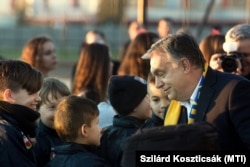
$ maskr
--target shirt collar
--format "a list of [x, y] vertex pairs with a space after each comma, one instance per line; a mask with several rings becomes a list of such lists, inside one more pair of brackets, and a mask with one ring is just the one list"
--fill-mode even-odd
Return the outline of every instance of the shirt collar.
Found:
[[198, 92], [198, 90], [201, 80], [202, 77], [200, 77], [200, 79], [195, 88], [191, 96], [189, 101], [186, 101], [180, 102], [180, 105], [185, 106], [187, 109], [189, 113], [191, 111], [189, 111], [191, 108], [191, 103], [193, 100], [194, 102]]

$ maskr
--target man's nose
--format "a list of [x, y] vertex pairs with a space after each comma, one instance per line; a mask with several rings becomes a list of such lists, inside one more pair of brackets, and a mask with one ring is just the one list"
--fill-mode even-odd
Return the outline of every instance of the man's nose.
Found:
[[157, 77], [155, 77], [155, 84], [156, 88], [160, 88], [164, 85], [163, 84], [162, 80]]

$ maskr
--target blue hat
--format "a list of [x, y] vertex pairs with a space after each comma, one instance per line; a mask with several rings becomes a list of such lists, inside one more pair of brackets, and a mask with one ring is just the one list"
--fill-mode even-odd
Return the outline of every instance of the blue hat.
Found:
[[147, 93], [147, 83], [144, 79], [137, 76], [131, 76], [127, 75], [121, 76], [115, 75], [110, 78], [108, 89], [108, 90], [110, 102], [113, 107], [117, 112], [120, 116], [125, 116], [131, 113], [142, 101], [145, 97]]

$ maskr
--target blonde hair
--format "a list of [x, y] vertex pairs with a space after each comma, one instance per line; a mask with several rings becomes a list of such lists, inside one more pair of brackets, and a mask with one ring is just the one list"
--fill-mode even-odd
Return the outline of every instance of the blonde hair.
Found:
[[55, 129], [60, 138], [68, 142], [72, 142], [78, 137], [78, 133], [80, 128], [84, 124], [91, 126], [91, 123], [94, 118], [98, 117], [99, 113], [99, 111], [95, 102], [89, 99], [82, 97], [75, 96], [71, 95], [72, 96], [69, 96], [58, 104], [57, 109], [55, 114], [54, 123]]
[[39, 93], [40, 98], [41, 96], [41, 101], [39, 106], [40, 108], [41, 104], [46, 104], [50, 102], [49, 95], [50, 94], [51, 94], [53, 99], [58, 99], [60, 95], [61, 96], [69, 96], [71, 94], [70, 90], [67, 86], [67, 85], [63, 83], [63, 82], [58, 79], [50, 77], [45, 79], [44, 80], [43, 84]]

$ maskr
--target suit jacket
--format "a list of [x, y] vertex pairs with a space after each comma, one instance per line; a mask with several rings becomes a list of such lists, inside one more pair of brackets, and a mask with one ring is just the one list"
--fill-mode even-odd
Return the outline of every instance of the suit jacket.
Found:
[[239, 150], [250, 149], [250, 82], [243, 77], [227, 73], [223, 73], [218, 71], [215, 71], [209, 68], [202, 87], [200, 97], [198, 101], [197, 112], [195, 122], [206, 121], [214, 125], [218, 133], [218, 137], [220, 149], [225, 150]]

